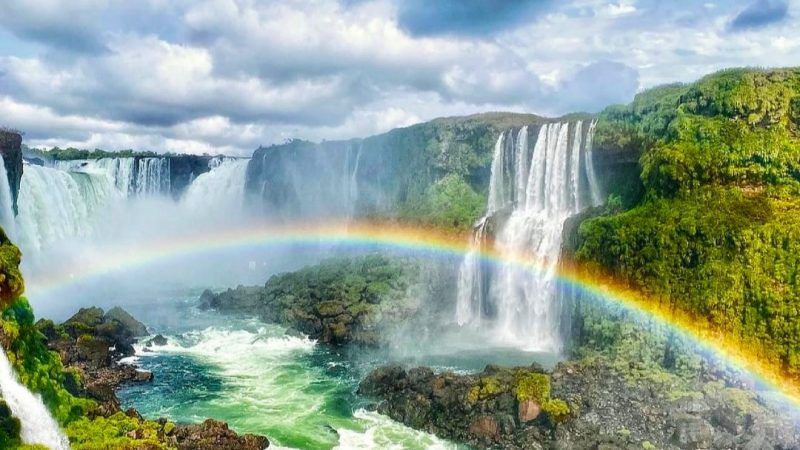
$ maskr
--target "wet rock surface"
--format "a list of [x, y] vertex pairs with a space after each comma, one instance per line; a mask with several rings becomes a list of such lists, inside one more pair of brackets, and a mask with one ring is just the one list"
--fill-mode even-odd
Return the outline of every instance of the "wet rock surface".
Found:
[[81, 309], [64, 323], [57, 325], [48, 320], [40, 320], [36, 325], [38, 329], [46, 338], [48, 348], [58, 352], [64, 365], [80, 374], [83, 386], [76, 386], [74, 394], [85, 395], [98, 400], [103, 414], [111, 414], [120, 410], [120, 405], [114, 391], [125, 382], [149, 382], [153, 375], [132, 365], [119, 363], [120, 359], [134, 355], [133, 345], [138, 337], [147, 334], [146, 327], [121, 308], [116, 307], [106, 312], [102, 308], [91, 307]]
[[5, 130], [0, 127], [0, 154], [2, 157], [11, 191], [14, 213], [18, 212], [17, 203], [23, 170], [22, 137], [20, 133], [12, 130]]
[[422, 295], [408, 295], [409, 290], [414, 287], [420, 269], [409, 261], [377, 255], [363, 257], [331, 260], [293, 272], [271, 277], [264, 286], [242, 286], [217, 293], [206, 291], [201, 295], [199, 302], [202, 309], [213, 309], [223, 312], [258, 317], [265, 322], [278, 323], [300, 332], [320, 342], [338, 345], [344, 344], [377, 345], [381, 342], [381, 331], [414, 315], [420, 308]]
[[[731, 448], [776, 449], [800, 449], [800, 434], [797, 420], [765, 405], [755, 392], [725, 386], [723, 382], [678, 380], [665, 372], [631, 374], [602, 358], [561, 363], [550, 374], [537, 367], [507, 368], [489, 366], [480, 374], [462, 375], [447, 372], [436, 375], [428, 368], [405, 369], [396, 365], [385, 366], [372, 371], [361, 383], [358, 393], [377, 400], [375, 407], [378, 411], [411, 427], [480, 448], [631, 449], [653, 448], [670, 449], [727, 449]], [[564, 401], [566, 408], [550, 403]]]

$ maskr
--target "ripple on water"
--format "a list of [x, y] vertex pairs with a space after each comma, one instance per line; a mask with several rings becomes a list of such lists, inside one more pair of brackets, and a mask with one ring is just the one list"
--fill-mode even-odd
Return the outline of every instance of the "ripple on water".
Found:
[[130, 386], [119, 392], [123, 405], [136, 407], [143, 415], [151, 417], [164, 416], [180, 422], [196, 422], [212, 417], [227, 421], [236, 431], [266, 434], [274, 444], [271, 448], [337, 449], [369, 449], [380, 448], [403, 449], [443, 449], [456, 447], [431, 435], [413, 430], [384, 416], [357, 408], [358, 402], [354, 394], [358, 380], [348, 362], [340, 362], [309, 339], [286, 335], [284, 328], [245, 321], [226, 320], [226, 326], [214, 326], [166, 336], [169, 344], [148, 350], [137, 347], [137, 357], [141, 366], [158, 374], [152, 384]]

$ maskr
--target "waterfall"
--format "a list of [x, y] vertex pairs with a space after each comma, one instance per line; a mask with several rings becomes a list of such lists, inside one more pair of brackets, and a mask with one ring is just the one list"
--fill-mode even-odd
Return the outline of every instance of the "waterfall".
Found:
[[56, 422], [43, 403], [40, 396], [34, 394], [18, 382], [4, 349], [0, 346], [0, 390], [3, 399], [8, 405], [12, 413], [20, 422], [21, 428], [20, 432], [22, 440], [25, 444], [39, 444], [54, 450], [66, 450], [70, 449], [68, 440], [61, 432]]
[[587, 140], [587, 150], [586, 154], [587, 162], [585, 165], [585, 173], [589, 183], [592, 206], [597, 206], [602, 204], [603, 202], [602, 194], [595, 174], [593, 161], [592, 144], [596, 120], [593, 120], [590, 125]]
[[[110, 158], [71, 160], [62, 160], [56, 161], [52, 164], [54, 168], [69, 172], [77, 172], [108, 176], [111, 183], [123, 197], [135, 195], [151, 195], [168, 193], [170, 188], [170, 159], [166, 157], [121, 157], [119, 158]], [[220, 161], [216, 161], [217, 166]]]
[[191, 183], [181, 199], [181, 204], [192, 211], [206, 211], [210, 208], [226, 208], [230, 210], [241, 210], [243, 206], [245, 178], [249, 159], [229, 159], [221, 160], [209, 171], [200, 175]]
[[11, 189], [8, 181], [8, 177], [4, 162], [2, 155], [0, 155], [0, 224], [8, 237], [12, 240], [16, 240], [16, 232], [15, 217], [13, 207], [13, 202]]
[[[539, 128], [533, 150], [528, 149], [528, 127], [521, 128], [515, 135], [512, 131], [502, 133], [495, 144], [491, 172], [487, 213], [476, 225], [471, 242], [471, 250], [465, 257], [460, 268], [457, 297], [456, 320], [459, 324], [482, 328], [500, 343], [541, 351], [561, 352], [563, 344], [560, 332], [562, 313], [556, 277], [561, 248], [561, 236], [566, 219], [588, 205], [598, 205], [600, 196], [590, 163], [592, 123], [585, 132], [583, 121], [545, 124]], [[509, 256], [530, 255], [538, 261], [536, 273], [525, 272], [511, 264], [500, 264], [490, 267], [481, 263], [481, 246], [487, 245], [487, 228], [490, 222], [495, 233], [493, 244], [496, 251]]]
[[24, 168], [19, 194], [17, 224], [19, 243], [24, 250], [39, 250], [48, 243], [76, 236], [88, 236], [91, 232], [92, 214], [110, 199], [119, 194], [106, 176], [84, 172], [68, 172], [52, 168], [26, 164]]
[[132, 194], [135, 188], [135, 158], [131, 157], [124, 157], [122, 158], [103, 158], [92, 160], [71, 160], [55, 161], [52, 167], [69, 172], [80, 172], [107, 176], [113, 185], [119, 192], [122, 196], [126, 197]]
[[342, 184], [348, 220], [353, 218], [356, 212], [359, 193], [358, 184], [358, 173], [363, 147], [363, 143], [359, 143], [354, 158], [351, 157], [352, 147], [348, 147], [344, 161], [344, 165], [343, 180], [345, 180]]
[[162, 158], [148, 157], [146, 158], [140, 158], [138, 162], [136, 180], [136, 190], [137, 194], [153, 195], [155, 194], [168, 193], [170, 188], [170, 162], [169, 158]]

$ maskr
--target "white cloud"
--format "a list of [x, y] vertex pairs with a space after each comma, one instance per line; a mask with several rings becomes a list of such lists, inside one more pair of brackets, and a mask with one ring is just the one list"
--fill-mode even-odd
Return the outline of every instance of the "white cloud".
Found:
[[27, 130], [29, 144], [175, 151], [246, 154], [258, 146], [296, 137], [318, 140], [364, 136], [440, 116], [509, 109], [557, 116], [571, 110], [598, 110], [607, 102], [627, 101], [636, 90], [659, 83], [692, 80], [712, 70], [734, 65], [788, 66], [800, 62], [798, 11], [789, 11], [789, 19], [758, 30], [731, 34], [728, 25], [748, 2], [659, 2], [655, 0], [578, 0], [554, 3], [527, 22], [514, 21], [514, 29], [488, 36], [457, 35], [413, 36], [397, 23], [397, 0], [331, 0], [267, 2], [252, 0], [145, 0], [133, 3], [122, 0], [8, 0], [16, 21], [0, 19], [0, 25], [17, 39], [38, 44], [17, 55], [0, 44], [0, 115], [8, 124]]

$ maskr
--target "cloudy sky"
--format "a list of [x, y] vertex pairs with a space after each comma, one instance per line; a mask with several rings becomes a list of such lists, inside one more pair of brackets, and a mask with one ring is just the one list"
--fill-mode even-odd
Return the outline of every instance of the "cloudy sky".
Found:
[[494, 110], [522, 111], [554, 116], [573, 111], [597, 111], [607, 104], [629, 101], [638, 90], [665, 82], [690, 81], [712, 71], [731, 66], [800, 66], [800, 0], [616, 0], [434, 0], [0, 0], [0, 124], [25, 130], [27, 145], [204, 153], [249, 154], [256, 147], [296, 137], [318, 140], [364, 136], [438, 117]]

